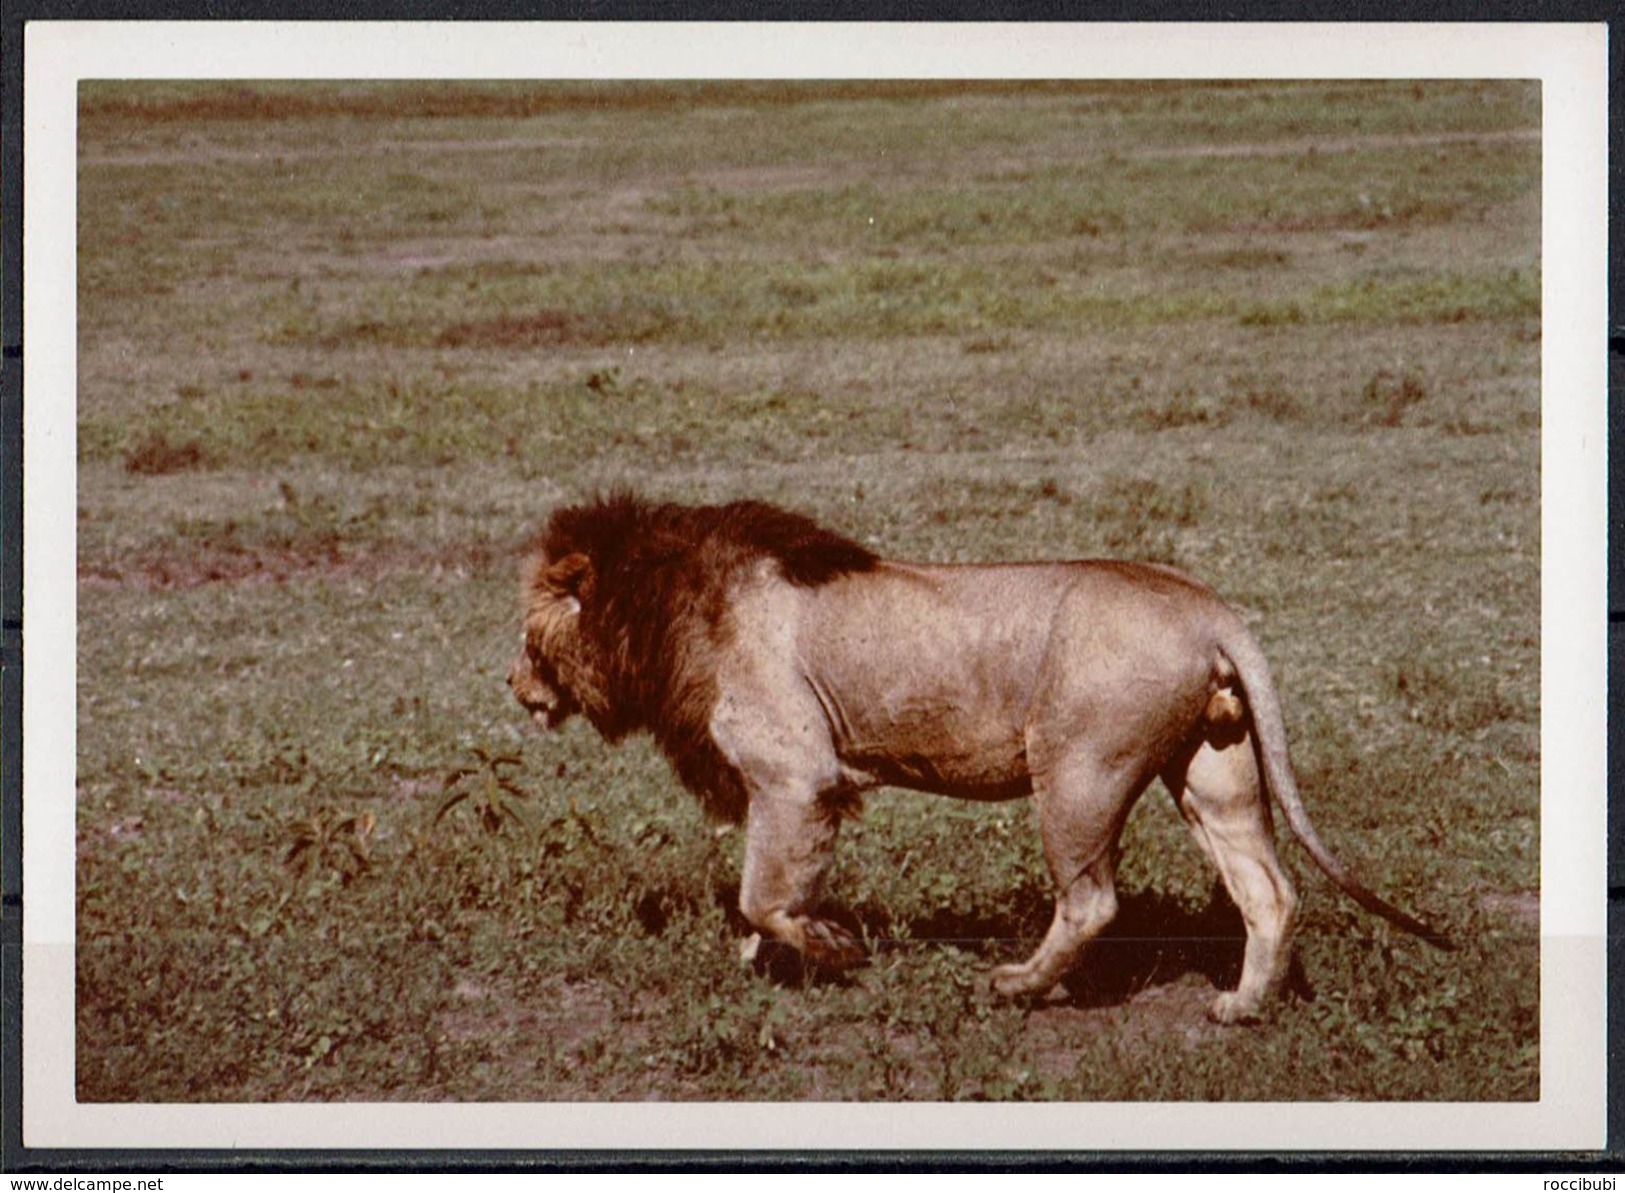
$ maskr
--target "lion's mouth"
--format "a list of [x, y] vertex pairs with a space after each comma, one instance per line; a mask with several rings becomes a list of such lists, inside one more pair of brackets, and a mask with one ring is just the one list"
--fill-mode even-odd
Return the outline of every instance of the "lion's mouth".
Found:
[[548, 731], [554, 730], [572, 715], [573, 709], [566, 701], [557, 703], [548, 703], [524, 704], [533, 722], [538, 728]]
[[561, 694], [550, 684], [539, 680], [522, 658], [509, 669], [507, 684], [515, 699], [529, 714], [538, 727], [550, 730], [555, 728], [575, 710], [574, 702]]

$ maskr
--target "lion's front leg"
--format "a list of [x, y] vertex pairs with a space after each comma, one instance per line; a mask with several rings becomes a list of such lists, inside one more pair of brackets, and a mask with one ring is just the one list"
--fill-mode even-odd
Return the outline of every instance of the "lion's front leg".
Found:
[[[746, 820], [746, 843], [739, 906], [746, 919], [760, 932], [799, 951], [811, 963], [835, 970], [861, 963], [865, 954], [849, 931], [811, 914], [838, 834], [839, 805], [824, 797], [838, 790], [840, 772], [824, 716], [810, 686], [794, 672], [784, 671], [784, 660], [795, 657], [793, 643], [779, 640], [794, 620], [789, 611], [768, 607], [758, 611], [757, 624], [742, 640], [771, 648], [760, 654], [741, 654], [720, 678], [722, 693], [709, 725], [713, 741], [749, 793]], [[740, 615], [735, 622], [748, 623], [753, 619]]]
[[804, 797], [765, 791], [753, 794], [748, 812], [746, 849], [739, 906], [747, 920], [760, 931], [798, 950], [809, 962], [835, 970], [848, 968], [863, 961], [865, 953], [853, 935], [838, 925], [808, 914], [818, 895], [820, 881], [832, 855], [839, 815], [812, 794]]

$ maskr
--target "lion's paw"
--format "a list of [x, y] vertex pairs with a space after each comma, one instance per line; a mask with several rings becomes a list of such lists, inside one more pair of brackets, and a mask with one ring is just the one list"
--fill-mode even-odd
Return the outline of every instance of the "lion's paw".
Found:
[[1259, 1005], [1254, 1001], [1240, 997], [1237, 992], [1227, 992], [1219, 995], [1209, 1007], [1208, 1016], [1211, 1021], [1223, 1025], [1240, 1025], [1257, 1023], [1261, 1018]]
[[990, 972], [990, 986], [997, 995], [1010, 999], [1039, 996], [1045, 993], [1052, 984], [1035, 974], [1031, 966], [1025, 963], [999, 965]]
[[866, 961], [866, 952], [853, 934], [840, 926], [824, 920], [807, 919], [802, 928], [804, 954], [810, 963], [835, 971], [850, 969]]

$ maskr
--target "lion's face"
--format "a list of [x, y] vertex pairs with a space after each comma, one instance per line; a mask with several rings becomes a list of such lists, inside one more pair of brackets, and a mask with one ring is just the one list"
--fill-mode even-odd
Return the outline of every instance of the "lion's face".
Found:
[[576, 703], [561, 686], [556, 667], [546, 656], [543, 640], [527, 631], [521, 635], [521, 646], [508, 671], [507, 682], [517, 701], [527, 710], [538, 725], [548, 729], [556, 727], [579, 709]]
[[538, 725], [552, 730], [582, 708], [583, 699], [591, 701], [599, 686], [586, 665], [579, 625], [581, 603], [578, 593], [589, 572], [582, 557], [576, 556], [554, 565], [542, 558], [532, 563], [525, 585], [526, 612], [519, 650], [509, 668], [507, 682], [517, 701], [530, 713]]

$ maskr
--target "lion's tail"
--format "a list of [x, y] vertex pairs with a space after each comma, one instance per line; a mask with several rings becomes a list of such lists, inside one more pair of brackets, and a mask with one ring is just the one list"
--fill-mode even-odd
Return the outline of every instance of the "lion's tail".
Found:
[[1452, 950], [1456, 947], [1447, 937], [1384, 900], [1355, 878], [1320, 839], [1299, 793], [1289, 757], [1282, 709], [1269, 666], [1261, 648], [1239, 620], [1221, 643], [1221, 652], [1238, 673], [1251, 716], [1261, 777], [1281, 807], [1292, 832], [1328, 878], [1362, 907], [1441, 949]]

